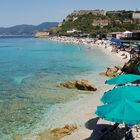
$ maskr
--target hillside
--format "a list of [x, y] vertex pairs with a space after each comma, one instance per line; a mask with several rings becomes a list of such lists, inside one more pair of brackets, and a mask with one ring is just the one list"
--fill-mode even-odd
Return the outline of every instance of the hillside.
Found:
[[[67, 36], [83, 34], [88, 34], [92, 36], [103, 33], [123, 31], [130, 30], [130, 31], [133, 30], [140, 29], [140, 17], [138, 19], [133, 18], [133, 13], [136, 13], [133, 11], [124, 11], [126, 10], [118, 11], [106, 11], [106, 12], [103, 10], [85, 10], [87, 11], [82, 10], [80, 11], [75, 11], [71, 14], [66, 17], [66, 19], [64, 19], [60, 27], [59, 26], [59, 30], [57, 33], [60, 35], [67, 35]], [[139, 17], [140, 15], [140, 13], [139, 12]]]
[[59, 24], [56, 22], [45, 22], [36, 26], [34, 25], [23, 25], [25, 24], [21, 25], [17, 25], [12, 27], [4, 28], [0, 28], [0, 35], [30, 35], [28, 36], [33, 35], [37, 32], [40, 31], [45, 31], [49, 29], [50, 28], [57, 26]]

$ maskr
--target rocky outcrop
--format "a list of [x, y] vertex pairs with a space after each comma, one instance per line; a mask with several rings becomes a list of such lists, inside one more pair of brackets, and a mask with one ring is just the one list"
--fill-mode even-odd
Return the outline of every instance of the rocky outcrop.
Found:
[[110, 77], [115, 77], [121, 74], [122, 73], [121, 69], [123, 68], [119, 66], [113, 66], [115, 67], [111, 67], [107, 68], [106, 72], [101, 73], [101, 75], [104, 75]]
[[134, 58], [130, 60], [123, 66], [122, 71], [125, 73], [132, 74], [136, 74], [140, 75], [140, 57], [136, 57], [138, 58]]
[[95, 85], [91, 82], [86, 80], [82, 80], [78, 81], [72, 81], [64, 83], [61, 83], [60, 86], [62, 87], [71, 88], [69, 89], [75, 88], [81, 90], [94, 91], [98, 90], [97, 89]]
[[68, 135], [71, 135], [73, 131], [74, 132], [77, 128], [77, 126], [72, 124], [68, 124], [66, 125], [62, 128], [57, 128], [51, 131], [51, 134], [56, 137], [59, 138], [61, 138]]

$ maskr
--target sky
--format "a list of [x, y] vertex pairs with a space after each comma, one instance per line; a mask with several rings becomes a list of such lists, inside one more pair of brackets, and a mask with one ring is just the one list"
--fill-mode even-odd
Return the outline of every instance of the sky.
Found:
[[90, 10], [95, 9], [114, 10], [118, 10], [122, 9], [127, 10], [140, 10], [140, 0], [0, 0], [0, 27], [7, 27], [22, 24], [32, 24], [36, 25], [41, 23], [44, 22], [60, 22], [69, 14], [75, 10]]

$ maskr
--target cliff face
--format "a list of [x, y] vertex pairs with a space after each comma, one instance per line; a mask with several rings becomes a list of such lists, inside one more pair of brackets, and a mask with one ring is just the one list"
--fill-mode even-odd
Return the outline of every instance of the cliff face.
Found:
[[49, 36], [49, 32], [37, 32], [35, 35], [36, 38], [41, 38], [48, 37]]

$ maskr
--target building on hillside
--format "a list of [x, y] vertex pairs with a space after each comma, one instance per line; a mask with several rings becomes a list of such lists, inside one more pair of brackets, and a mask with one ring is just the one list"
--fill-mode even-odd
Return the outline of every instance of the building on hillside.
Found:
[[133, 19], [134, 23], [139, 24], [140, 24], [140, 19]]
[[107, 10], [106, 15], [110, 17], [111, 16], [118, 16], [122, 15], [122, 11], [108, 11]]
[[82, 32], [74, 29], [69, 29], [71, 30], [67, 30], [66, 33], [69, 34], [77, 33], [81, 33]]
[[66, 17], [64, 21], [73, 20], [74, 21], [78, 19], [78, 16], [81, 16], [86, 14], [90, 14], [90, 13], [94, 15], [101, 15], [106, 16], [106, 11], [105, 10], [101, 10], [97, 9], [95, 10], [82, 10], [76, 11], [76, 10], [72, 13]]
[[100, 19], [98, 20], [93, 20], [92, 26], [100, 26], [101, 27], [109, 25], [111, 23], [110, 20], [106, 19]]
[[140, 30], [132, 30], [132, 39], [136, 40], [140, 40]]
[[140, 12], [133, 12], [132, 14], [132, 18], [135, 19], [140, 19]]
[[73, 17], [73, 21], [77, 20], [79, 18], [77, 17]]
[[108, 11], [107, 10], [106, 15], [110, 17], [111, 16], [112, 16], [115, 17], [113, 16], [118, 17], [122, 17], [127, 19], [131, 19], [132, 17], [132, 15], [133, 11], [129, 11], [121, 10], [119, 11]]
[[107, 36], [111, 37], [113, 39], [120, 39], [121, 37], [125, 37], [124, 36], [123, 32], [112, 32], [107, 35]]
[[40, 38], [47, 37], [51, 34], [48, 32], [37, 32], [35, 35], [36, 38]]
[[132, 38], [132, 32], [130, 31], [125, 31], [124, 33], [123, 31], [124, 37], [125, 38]]
[[123, 24], [132, 24], [134, 22], [130, 19], [125, 19], [124, 21], [123, 19]]

